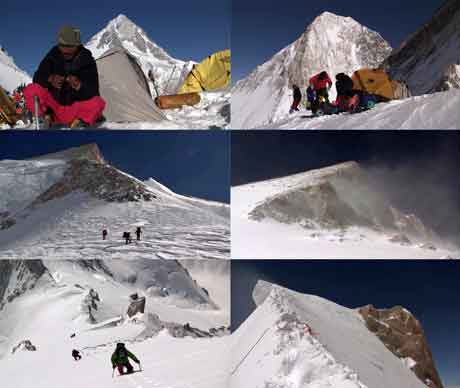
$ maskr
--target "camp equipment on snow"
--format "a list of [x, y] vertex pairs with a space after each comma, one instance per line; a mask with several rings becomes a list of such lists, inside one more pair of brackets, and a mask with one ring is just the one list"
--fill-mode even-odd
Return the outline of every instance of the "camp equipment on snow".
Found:
[[161, 109], [174, 109], [182, 107], [184, 105], [192, 106], [198, 104], [201, 99], [199, 93], [195, 93], [190, 93], [171, 95], [160, 96], [155, 99], [156, 105]]
[[190, 93], [197, 92], [214, 90], [227, 88], [230, 84], [231, 72], [231, 58], [230, 49], [217, 52], [209, 56], [198, 64], [194, 65], [181, 87], [179, 89], [178, 94]]
[[390, 79], [387, 73], [382, 69], [372, 69], [364, 68], [354, 72], [352, 76], [354, 90], [361, 91], [376, 96], [378, 101], [379, 102], [402, 98], [409, 96], [408, 90], [404, 92], [405, 87], [403, 83]]
[[147, 78], [137, 60], [124, 49], [111, 49], [96, 60], [99, 76], [100, 95], [107, 103], [104, 114], [107, 121], [118, 122], [147, 121], [153, 121], [166, 120], [165, 116], [155, 104], [153, 100]]

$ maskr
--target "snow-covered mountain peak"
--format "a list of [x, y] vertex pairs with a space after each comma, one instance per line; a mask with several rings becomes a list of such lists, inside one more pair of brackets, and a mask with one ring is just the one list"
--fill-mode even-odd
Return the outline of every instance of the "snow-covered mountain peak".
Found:
[[252, 219], [260, 221], [269, 218], [285, 224], [298, 224], [308, 229], [324, 229], [347, 228], [351, 226], [359, 226], [379, 231], [399, 234], [401, 244], [408, 237], [425, 242], [432, 241], [436, 238], [434, 232], [427, 228], [419, 218], [412, 214], [406, 214], [392, 205], [386, 195], [374, 189], [373, 177], [356, 162], [347, 162], [262, 183], [267, 186], [271, 186], [271, 194], [262, 201], [257, 203], [249, 214]]
[[[329, 12], [325, 12], [317, 17], [306, 29], [304, 33], [295, 41], [274, 55], [270, 60], [259, 66], [246, 78], [237, 82], [232, 91], [232, 127], [237, 128], [252, 128], [279, 121], [283, 117], [287, 115], [292, 101], [292, 84], [297, 84], [305, 91], [311, 77], [325, 69], [333, 79], [337, 73], [345, 73], [350, 74], [359, 68], [368, 67], [373, 68], [378, 67], [391, 51], [390, 45], [376, 32], [362, 25], [350, 17], [343, 17]], [[336, 91], [332, 88], [330, 97], [334, 100]]]
[[19, 68], [15, 63], [12, 57], [8, 55], [4, 48], [0, 46], [0, 87], [8, 91], [12, 91], [21, 84], [27, 84], [31, 82], [31, 77], [24, 71]]
[[118, 48], [124, 48], [131, 54], [136, 57], [144, 56], [148, 56], [158, 61], [163, 61], [172, 64], [176, 61], [162, 48], [150, 39], [145, 31], [126, 16], [121, 14], [108, 23], [105, 28], [92, 37], [85, 46], [92, 51], [93, 55], [97, 58], [106, 52], [110, 49]]

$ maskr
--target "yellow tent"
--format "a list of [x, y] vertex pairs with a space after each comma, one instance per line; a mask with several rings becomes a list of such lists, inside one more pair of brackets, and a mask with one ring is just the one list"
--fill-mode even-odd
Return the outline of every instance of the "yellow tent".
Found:
[[230, 83], [231, 65], [230, 54], [230, 50], [228, 49], [213, 54], [209, 56], [201, 62], [193, 67], [191, 71], [180, 88], [177, 94], [191, 93], [211, 90], [222, 89], [228, 87]]
[[397, 81], [392, 82], [385, 71], [381, 69], [368, 69], [366, 68], [355, 71], [352, 76], [353, 84], [353, 89], [363, 91], [368, 93], [382, 97], [389, 100], [395, 99], [394, 82]]

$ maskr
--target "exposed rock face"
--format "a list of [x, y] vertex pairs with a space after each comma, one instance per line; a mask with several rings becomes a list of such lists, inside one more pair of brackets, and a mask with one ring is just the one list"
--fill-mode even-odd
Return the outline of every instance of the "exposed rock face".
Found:
[[[338, 16], [329, 12], [325, 12], [317, 17], [297, 40], [277, 53], [271, 59], [259, 66], [247, 77], [237, 82], [232, 91], [232, 127], [237, 128], [252, 128], [269, 123], [275, 122], [285, 116], [292, 101], [292, 84], [298, 84], [304, 94], [310, 78], [321, 71], [326, 70], [334, 81], [336, 74], [343, 72], [349, 74], [362, 67], [378, 67], [391, 52], [391, 46], [376, 32], [371, 30], [349, 17]], [[331, 91], [331, 98], [335, 97], [336, 92], [334, 87]]]
[[26, 291], [35, 287], [36, 283], [47, 270], [42, 261], [40, 260], [24, 260], [19, 261], [9, 260], [0, 260], [0, 311], [6, 303], [9, 303], [26, 292]]
[[345, 228], [351, 226], [362, 226], [381, 231], [395, 232], [406, 235], [415, 240], [431, 241], [436, 235], [428, 228], [414, 214], [406, 214], [393, 207], [382, 193], [374, 189], [371, 177], [355, 162], [347, 162], [325, 168], [306, 172], [304, 178], [300, 179], [286, 190], [266, 199], [255, 207], [249, 214], [252, 219], [259, 220], [270, 218], [280, 222], [290, 224], [295, 223], [309, 229], [320, 229]]
[[37, 198], [32, 205], [45, 202], [54, 199], [62, 197], [74, 191], [79, 190], [92, 194], [94, 197], [111, 202], [128, 202], [144, 200], [150, 201], [156, 198], [141, 182], [120, 172], [120, 171], [109, 165], [85, 159], [74, 159], [69, 162], [70, 167], [64, 174], [63, 178], [57, 182]]
[[416, 374], [419, 379], [429, 387], [438, 388], [442, 388], [443, 386], [437, 370], [420, 322], [408, 311], [399, 305], [389, 309], [376, 309], [373, 305], [368, 305], [359, 309], [359, 312], [364, 319], [367, 327], [371, 332], [375, 333], [388, 349], [400, 359], [405, 360], [411, 359], [415, 362], [409, 362], [410, 369]]
[[49, 159], [57, 159], [69, 161], [79, 159], [90, 161], [95, 163], [102, 164], [106, 163], [102, 154], [98, 146], [94, 142], [89, 144], [84, 145], [77, 147], [73, 147], [59, 152], [47, 154], [39, 157], [33, 158], [34, 160]]
[[33, 351], [37, 351], [36, 345], [35, 347], [30, 340], [25, 340], [23, 341], [22, 341], [16, 346], [12, 349], [12, 354], [13, 354], [18, 350]]
[[390, 55], [384, 64], [394, 79], [404, 80], [408, 85], [412, 94], [418, 95], [460, 87], [458, 72], [454, 65], [460, 65], [460, 2], [456, 0], [448, 0], [439, 8], [430, 21], [406, 39], [404, 43]]
[[143, 314], [145, 310], [146, 298], [144, 297], [140, 297], [139, 298], [137, 294], [135, 294], [130, 297], [131, 302], [128, 308], [127, 313], [128, 317], [130, 317], [130, 318], [138, 313], [142, 313]]

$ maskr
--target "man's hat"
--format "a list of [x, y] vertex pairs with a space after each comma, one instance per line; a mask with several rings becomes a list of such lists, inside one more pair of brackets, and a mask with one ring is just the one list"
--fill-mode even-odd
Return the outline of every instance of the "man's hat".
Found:
[[76, 28], [69, 25], [66, 25], [60, 28], [58, 35], [58, 43], [59, 45], [68, 46], [77, 46], [81, 45], [80, 32], [80, 30]]

